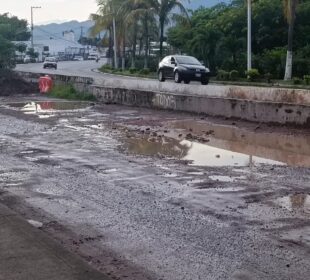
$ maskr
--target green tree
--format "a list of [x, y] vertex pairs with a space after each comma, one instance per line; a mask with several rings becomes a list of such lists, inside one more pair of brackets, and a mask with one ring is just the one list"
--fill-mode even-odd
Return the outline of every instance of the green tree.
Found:
[[24, 46], [20, 44], [16, 47], [11, 41], [16, 41], [27, 40], [31, 37], [27, 26], [27, 22], [24, 20], [20, 20], [16, 17], [9, 17], [8, 14], [2, 14], [0, 17], [0, 69], [9, 69], [15, 67], [15, 49], [20, 50], [25, 50]]
[[29, 30], [27, 26], [28, 24], [26, 20], [23, 20], [19, 19], [15, 16], [10, 17], [7, 12], [6, 14], [0, 14], [0, 34], [2, 34], [2, 36], [8, 40], [13, 41], [25, 41], [29, 40], [31, 35]]
[[15, 66], [14, 57], [15, 53], [15, 49], [14, 44], [12, 44], [9, 40], [5, 39], [1, 34], [0, 37], [0, 69], [10, 69], [14, 67]]
[[174, 9], [178, 8], [180, 12], [186, 16], [188, 16], [187, 12], [184, 6], [181, 1], [177, 0], [159, 0], [158, 3], [158, 15], [159, 19], [160, 35], [160, 58], [162, 58], [163, 54], [163, 45], [164, 39], [165, 25], [169, 23], [170, 17], [171, 14]]

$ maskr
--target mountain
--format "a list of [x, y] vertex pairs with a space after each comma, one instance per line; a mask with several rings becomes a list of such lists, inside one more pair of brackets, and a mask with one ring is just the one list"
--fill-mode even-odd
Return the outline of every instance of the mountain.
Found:
[[[74, 31], [75, 35], [75, 40], [79, 40], [82, 30], [85, 37], [88, 33], [89, 29], [93, 26], [93, 22], [89, 20], [81, 22], [74, 20], [66, 22], [62, 23], [49, 23], [51, 24], [38, 25], [34, 27], [34, 39], [39, 41], [42, 40], [56, 39], [63, 38], [63, 32], [68, 31]], [[227, 3], [231, 2], [231, 0], [190, 0], [190, 4], [188, 0], [182, 0], [185, 7], [189, 9], [194, 10], [202, 6], [205, 7], [209, 7], [213, 6], [222, 2]]]
[[72, 30], [75, 34], [75, 38], [77, 41], [80, 37], [81, 33], [82, 30], [84, 35], [87, 35], [89, 30], [93, 25], [93, 22], [89, 20], [88, 21], [80, 22], [73, 20], [74, 21], [70, 21], [63, 23], [53, 23], [45, 25], [39, 25], [34, 27], [34, 39], [37, 40], [45, 40], [53, 38], [54, 39], [58, 39], [63, 37], [63, 32]]

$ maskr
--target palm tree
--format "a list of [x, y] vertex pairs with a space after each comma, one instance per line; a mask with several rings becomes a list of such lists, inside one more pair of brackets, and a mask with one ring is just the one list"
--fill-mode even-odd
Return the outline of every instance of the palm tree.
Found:
[[293, 39], [294, 29], [296, 14], [296, 9], [298, 5], [299, 1], [297, 0], [283, 0], [284, 10], [285, 16], [287, 20], [288, 24], [288, 42], [287, 55], [286, 62], [285, 75], [284, 80], [290, 80], [292, 77], [292, 70], [293, 50]]
[[171, 12], [175, 9], [178, 8], [182, 14], [186, 15], [188, 17], [187, 11], [186, 10], [184, 6], [181, 2], [180, 0], [158, 0], [158, 5], [159, 3], [158, 10], [159, 23], [160, 31], [160, 58], [162, 58], [163, 54], [163, 48], [165, 25], [169, 23], [170, 17]]
[[[135, 52], [138, 28], [138, 24], [140, 23], [142, 24], [144, 43], [144, 68], [148, 68], [149, 43], [150, 33], [150, 29], [151, 25], [155, 23], [155, 16], [158, 9], [158, 4], [157, 0], [127, 0], [123, 5], [123, 9], [127, 10], [127, 15], [124, 21], [128, 23], [132, 22], [134, 31], [133, 32], [133, 57], [135, 56]], [[134, 65], [134, 62], [131, 64]]]
[[[121, 47], [124, 42], [123, 37], [125, 33], [123, 27], [124, 27], [122, 16], [118, 11], [122, 4], [122, 0], [97, 0], [98, 10], [97, 14], [91, 14], [90, 19], [94, 20], [95, 24], [90, 31], [91, 35], [95, 35], [99, 33], [103, 30], [109, 30], [110, 42], [113, 41], [114, 49], [115, 54], [116, 58], [115, 60], [116, 64], [114, 67], [118, 68], [118, 60], [116, 54], [120, 52]], [[116, 31], [115, 38], [112, 39], [112, 28], [114, 29], [113, 23], [115, 23], [115, 20], [118, 27]], [[115, 31], [113, 29], [113, 34]]]

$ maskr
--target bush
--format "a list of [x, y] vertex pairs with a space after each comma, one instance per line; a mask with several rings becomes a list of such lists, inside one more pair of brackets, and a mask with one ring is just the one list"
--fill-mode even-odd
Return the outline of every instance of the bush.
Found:
[[147, 68], [145, 69], [138, 70], [140, 71], [138, 73], [141, 75], [149, 75], [150, 73], [150, 69]]
[[304, 81], [306, 85], [310, 85], [310, 75], [304, 75]]
[[245, 72], [245, 74], [248, 78], [250, 81], [254, 81], [256, 80], [260, 77], [260, 73], [259, 73], [258, 69], [250, 69], [250, 70]]
[[239, 72], [236, 70], [232, 70], [229, 75], [230, 80], [232, 81], [236, 81], [239, 77]]
[[257, 64], [259, 65], [259, 69], [263, 72], [272, 74], [273, 77], [278, 79], [282, 79], [285, 69], [286, 49], [284, 48], [274, 48], [276, 49], [269, 50], [265, 50], [261, 56], [258, 56]]
[[310, 60], [306, 58], [300, 58], [296, 56], [297, 57], [293, 58], [293, 72], [295, 77], [300, 77], [301, 79], [304, 75], [308, 75], [310, 72]]
[[264, 76], [267, 81], [267, 83], [271, 83], [272, 75], [271, 73], [266, 73]]
[[297, 77], [294, 77], [293, 80], [293, 84], [296, 85], [301, 85], [303, 81], [301, 81], [303, 80]]
[[224, 81], [228, 81], [229, 79], [230, 73], [224, 70], [218, 70], [218, 72], [216, 78], [218, 80]]
[[103, 72], [109, 72], [113, 71], [113, 67], [111, 65], [107, 64], [106, 64], [102, 66], [99, 70]]
[[130, 74], [134, 74], [139, 70], [135, 68], [134, 68], [130, 68], [129, 71]]

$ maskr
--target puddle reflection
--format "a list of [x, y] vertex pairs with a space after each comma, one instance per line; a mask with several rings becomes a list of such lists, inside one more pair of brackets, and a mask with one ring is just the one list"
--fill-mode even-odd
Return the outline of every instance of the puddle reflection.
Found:
[[84, 109], [90, 106], [90, 104], [85, 102], [79, 102], [75, 101], [71, 102], [63, 101], [54, 101], [56, 102], [50, 101], [47, 101], [43, 102], [36, 102], [20, 103], [16, 103], [8, 104], [9, 107], [18, 109], [26, 114], [33, 114], [48, 113], [56, 111], [64, 111], [73, 110]]
[[205, 166], [214, 166], [218, 167], [225, 166], [253, 166], [261, 164], [284, 165], [284, 163], [254, 156], [238, 153], [223, 149], [213, 147], [209, 145], [186, 140], [179, 141], [172, 138], [130, 138], [125, 140], [124, 146], [127, 151], [134, 154], [138, 154], [146, 156], [158, 156], [175, 157], [173, 158], [189, 161], [192, 165]]
[[[278, 164], [283, 163], [292, 166], [310, 167], [310, 135], [305, 133], [294, 134], [275, 132], [256, 132], [244, 130], [237, 127], [231, 126], [216, 125], [195, 120], [174, 121], [170, 124], [176, 129], [202, 136], [209, 138], [208, 146], [236, 153], [234, 154], [223, 152], [223, 156], [229, 161], [229, 156], [234, 156], [239, 158], [242, 165], [246, 165], [246, 160], [254, 163]], [[244, 157], [244, 155], [251, 155], [253, 158]]]

